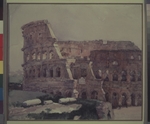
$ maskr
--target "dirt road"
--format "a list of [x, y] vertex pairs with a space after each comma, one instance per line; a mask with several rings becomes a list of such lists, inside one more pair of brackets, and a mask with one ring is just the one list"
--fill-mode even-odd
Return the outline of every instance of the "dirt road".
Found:
[[115, 119], [113, 120], [141, 120], [142, 116], [142, 107], [131, 107], [125, 108], [127, 107], [124, 107], [120, 109], [114, 109]]

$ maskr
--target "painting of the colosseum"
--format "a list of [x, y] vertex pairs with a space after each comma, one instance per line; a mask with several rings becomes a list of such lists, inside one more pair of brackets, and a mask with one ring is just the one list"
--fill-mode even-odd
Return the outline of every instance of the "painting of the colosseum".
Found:
[[[14, 44], [10, 41], [10, 66], [8, 92], [8, 119], [11, 120], [100, 120], [142, 120], [142, 112], [143, 96], [142, 91], [143, 87], [142, 76], [142, 26], [141, 22], [142, 18], [140, 14], [141, 10], [141, 5], [128, 5], [124, 6], [120, 5], [111, 6], [111, 5], [101, 6], [102, 8], [97, 8], [91, 5], [58, 5], [56, 6], [52, 5], [48, 15], [55, 14], [58, 16], [53, 16], [52, 23], [50, 19], [42, 15], [38, 18], [30, 16], [30, 12], [26, 12], [26, 16], [24, 16], [23, 11], [29, 11], [23, 8], [28, 7], [32, 14], [35, 12], [37, 5], [12, 5], [9, 10], [16, 10], [9, 14], [14, 16], [15, 18], [10, 17], [10, 39], [14, 37]], [[84, 40], [79, 40], [71, 37], [70, 33], [74, 33], [79, 37], [83, 36], [89, 38], [95, 36], [95, 39]], [[47, 11], [50, 5], [38, 5], [40, 11]], [[90, 27], [82, 33], [82, 26]], [[74, 19], [78, 18], [76, 25], [75, 21], [71, 22], [71, 19]], [[51, 13], [51, 9], [55, 9], [57, 13]], [[103, 27], [98, 27], [97, 23], [102, 23]], [[116, 36], [116, 40], [108, 40], [113, 39], [111, 35]], [[94, 11], [90, 16], [89, 9]], [[103, 12], [95, 11], [103, 8]], [[69, 39], [70, 40], [61, 39], [61, 36]], [[19, 59], [22, 59], [22, 63], [18, 64]], [[61, 13], [61, 20], [57, 20], [59, 16]], [[106, 26], [107, 22], [109, 22], [110, 27]], [[22, 14], [19, 16], [20, 20], [17, 19], [18, 14]], [[111, 17], [112, 11], [115, 16]], [[85, 17], [90, 17], [92, 14], [93, 18], [87, 18]], [[134, 19], [136, 19], [136, 22], [132, 23]], [[18, 22], [15, 27], [14, 22]], [[56, 27], [60, 23], [60, 28]], [[22, 42], [20, 46], [16, 44]], [[61, 28], [65, 25], [66, 29]], [[78, 8], [81, 12], [81, 13], [78, 13]], [[80, 22], [81, 20], [81, 25], [77, 26]], [[68, 38], [65, 33], [66, 32], [68, 33]], [[14, 50], [19, 48], [18, 52]], [[100, 12], [103, 16], [98, 15]], [[127, 19], [124, 23], [123, 19]], [[122, 25], [122, 28], [117, 26]], [[81, 9], [85, 12], [83, 14]], [[95, 14], [96, 18], [94, 17], [93, 13]], [[81, 17], [77, 18], [79, 14]], [[18, 26], [18, 33], [17, 33], [17, 26]], [[16, 29], [12, 31], [13, 27]], [[86, 18], [88, 20], [82, 20]], [[57, 33], [56, 29], [59, 29]], [[64, 31], [68, 29], [69, 31]]]

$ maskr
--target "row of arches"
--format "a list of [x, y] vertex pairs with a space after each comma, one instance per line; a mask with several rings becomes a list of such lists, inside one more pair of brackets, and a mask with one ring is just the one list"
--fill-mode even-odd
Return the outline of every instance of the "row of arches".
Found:
[[[72, 97], [73, 96], [73, 92], [70, 90], [65, 91], [64, 93], [59, 91], [55, 91], [57, 92], [50, 91], [50, 94], [55, 95], [68, 97]], [[91, 97], [89, 98], [93, 99], [98, 99], [98, 92], [94, 90], [94, 91], [91, 92]], [[85, 91], [80, 94], [80, 98], [85, 99], [87, 99], [88, 98], [87, 95], [86, 91]], [[44, 90], [41, 92], [46, 92], [44, 93], [48, 92]]]
[[[106, 72], [104, 77], [101, 70], [100, 69], [96, 75], [96, 78], [99, 79], [104, 79], [104, 81], [125, 81], [129, 80], [133, 82], [136, 81], [141, 81], [141, 76], [142, 76], [140, 71], [136, 72], [134, 71], [130, 71], [128, 74], [127, 71], [124, 70], [119, 74], [115, 72], [113, 74], [109, 74], [108, 69]], [[111, 75], [112, 77], [110, 80]]]
[[[129, 106], [127, 105], [136, 106], [141, 106], [142, 104], [142, 94], [135, 94], [133, 93], [129, 95], [128, 96], [126, 92], [125, 94], [125, 92], [121, 94], [121, 95], [115, 92], [111, 95], [108, 93], [105, 94], [105, 98], [107, 102], [111, 102], [112, 103], [112, 107], [115, 108], [117, 108], [121, 105], [119, 105], [120, 103], [123, 108], [123, 106], [125, 107]], [[91, 92], [90, 97], [92, 99], [98, 99], [98, 92], [94, 90], [94, 91]], [[85, 99], [89, 98], [89, 97], [86, 91], [83, 91], [79, 96], [81, 97], [79, 98]], [[129, 102], [130, 100], [130, 104]]]
[[38, 52], [27, 53], [24, 55], [25, 59], [24, 57], [25, 61], [25, 62], [35, 60], [39, 60], [52, 59], [54, 58], [54, 54], [53, 50], [48, 51]]
[[[73, 94], [72, 90], [66, 90], [65, 92], [59, 91], [57, 90], [56, 92], [52, 91], [49, 91], [49, 92], [52, 96], [53, 95], [61, 97], [61, 96], [66, 97], [72, 97], [73, 95]], [[46, 90], [42, 90], [42, 92], [47, 93], [48, 91]]]
[[138, 93], [140, 94], [137, 94], [133, 93], [129, 95], [126, 94], [128, 93], [123, 92], [125, 93], [119, 94], [115, 92], [114, 91], [112, 95], [111, 95], [108, 93], [105, 94], [105, 97], [106, 101], [107, 101], [112, 103], [112, 107], [115, 108], [119, 107], [120, 105], [119, 104], [121, 104], [121, 106], [123, 106], [127, 107], [129, 103], [131, 106], [137, 106], [137, 105], [141, 106], [142, 104], [142, 94]]
[[[114, 53], [111, 54], [107, 52], [104, 52], [99, 54], [96, 56], [97, 61], [98, 60], [107, 60], [105, 59], [110, 60], [116, 58], [118, 58], [118, 54], [116, 53], [112, 54]], [[135, 54], [127, 55], [127, 57], [124, 53], [123, 57], [124, 55], [124, 60], [126, 56], [126, 59], [133, 60], [140, 60], [138, 61], [142, 60], [142, 56], [139, 54], [133, 55]], [[115, 60], [114, 60], [114, 61], [118, 62]], [[120, 55], [119, 54], [119, 56], [120, 56]], [[107, 57], [106, 58], [106, 56], [107, 56]], [[112, 64], [113, 64], [113, 63], [112, 62]]]
[[[90, 93], [90, 99], [98, 99], [98, 91], [94, 90]], [[79, 95], [81, 97], [79, 98], [86, 99], [88, 98], [87, 93], [88, 92], [84, 91]]]
[[24, 72], [25, 78], [33, 78], [38, 77], [36, 78], [45, 77], [52, 77], [50, 78], [55, 77], [61, 77], [61, 68], [60, 67], [52, 68], [54, 67], [48, 68], [47, 69], [45, 65], [44, 67], [40, 68], [40, 67], [28, 69], [27, 71], [25, 68]]
[[142, 58], [141, 55], [138, 55], [138, 57], [135, 57], [133, 54], [132, 56], [131, 54], [130, 59], [133, 60], [137, 58], [139, 60], [143, 59]]

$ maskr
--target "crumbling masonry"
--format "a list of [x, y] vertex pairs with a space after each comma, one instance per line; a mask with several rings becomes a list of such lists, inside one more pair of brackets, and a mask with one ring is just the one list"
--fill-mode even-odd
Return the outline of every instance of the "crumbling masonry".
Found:
[[78, 97], [84, 99], [96, 99], [103, 100], [111, 102], [114, 108], [119, 106], [119, 104], [123, 106], [130, 105], [142, 105], [142, 51], [130, 41], [105, 41], [101, 40], [89, 41], [58, 41], [53, 32], [50, 25], [47, 20], [41, 20], [39, 21], [31, 22], [21, 27], [24, 40], [24, 45], [22, 49], [24, 58], [24, 62], [22, 65], [24, 72], [24, 78], [23, 89], [33, 91], [40, 91], [49, 93], [57, 95], [61, 95], [65, 97]]

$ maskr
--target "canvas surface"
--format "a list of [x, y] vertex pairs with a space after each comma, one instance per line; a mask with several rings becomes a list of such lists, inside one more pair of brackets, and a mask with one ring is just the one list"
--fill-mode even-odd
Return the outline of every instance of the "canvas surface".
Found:
[[8, 6], [9, 14], [9, 62], [8, 103], [8, 120], [47, 120], [52, 121], [69, 120], [80, 120], [84, 121], [89, 120], [97, 121], [110, 120], [108, 121], [117, 120], [140, 121], [144, 118], [142, 117], [143, 105], [143, 60], [143, 53], [142, 12], [142, 8], [141, 4], [116, 4], [40, 4], [11, 4]]

